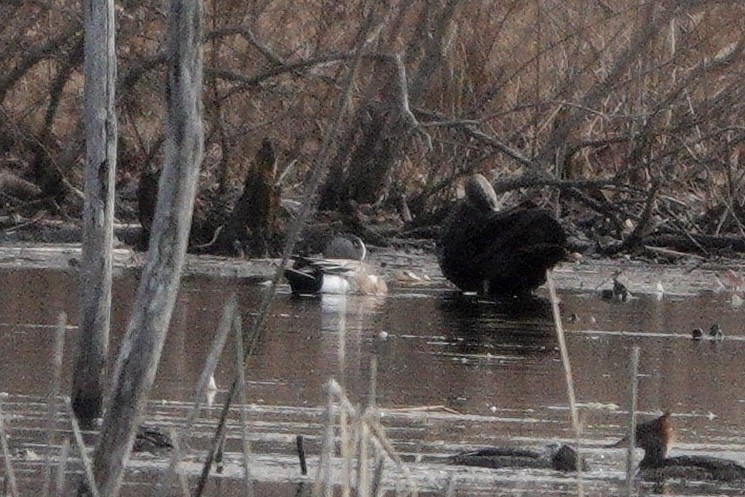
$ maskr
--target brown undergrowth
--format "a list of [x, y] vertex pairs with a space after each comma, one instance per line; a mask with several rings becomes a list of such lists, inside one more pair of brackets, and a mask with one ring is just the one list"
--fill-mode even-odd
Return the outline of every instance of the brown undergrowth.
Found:
[[[239, 188], [264, 137], [277, 149], [276, 181], [284, 198], [301, 197], [332, 116], [346, 68], [352, 64], [357, 35], [366, 22], [371, 25], [363, 63], [356, 69], [351, 99], [337, 136], [331, 169], [321, 190], [321, 204], [349, 210], [368, 212], [366, 221], [395, 218], [399, 234], [438, 224], [442, 209], [456, 193], [457, 179], [476, 170], [488, 175], [509, 205], [525, 199], [555, 206], [585, 244], [608, 254], [653, 245], [700, 252], [745, 250], [728, 237], [743, 238], [743, 105], [744, 33], [741, 21], [745, 7], [738, 1], [596, 2], [450, 0], [446, 2], [340, 2], [272, 0], [263, 2], [205, 1], [205, 110], [207, 131], [201, 190], [227, 192]], [[21, 1], [0, 6], [8, 22], [0, 34], [0, 166], [39, 185], [58, 204], [74, 204], [65, 211], [75, 216], [77, 199], [68, 192], [81, 187], [83, 145], [81, 21], [77, 5], [65, 1], [48, 4]], [[120, 217], [132, 217], [131, 203], [141, 172], [159, 164], [162, 144], [165, 12], [158, 6], [131, 1], [117, 10]], [[2, 191], [5, 213], [17, 211], [28, 202]], [[401, 68], [391, 61], [392, 55], [401, 56]]]

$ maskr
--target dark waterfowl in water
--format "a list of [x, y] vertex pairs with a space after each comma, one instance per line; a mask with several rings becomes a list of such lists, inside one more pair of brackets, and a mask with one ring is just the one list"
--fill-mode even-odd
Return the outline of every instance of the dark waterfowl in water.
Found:
[[616, 300], [626, 302], [631, 295], [627, 288], [624, 284], [620, 282], [618, 278], [622, 271], [617, 271], [613, 274], [612, 279], [613, 285], [612, 289], [606, 289], [601, 291], [601, 297], [605, 300]]
[[724, 337], [722, 329], [719, 323], [715, 323], [710, 327], [709, 336], [711, 339], [716, 340], [723, 340]]
[[675, 439], [675, 432], [670, 419], [670, 412], [665, 412], [662, 416], [638, 425], [635, 433], [636, 445], [644, 450], [644, 456], [639, 465], [639, 474], [642, 478], [655, 481], [669, 479], [737, 481], [745, 481], [745, 467], [731, 460], [709, 456], [693, 455], [667, 456], [669, 449]]
[[517, 208], [506, 211], [499, 211], [496, 195], [492, 186], [481, 174], [475, 174], [468, 179], [465, 186], [465, 197], [459, 201], [446, 222], [439, 245], [439, 261], [443, 274], [461, 290], [494, 297], [508, 297], [527, 294], [545, 282], [545, 272], [565, 257], [566, 234], [561, 226], [547, 210], [536, 208]]
[[[708, 339], [713, 340], [718, 342], [724, 340], [724, 335], [720, 325], [717, 322], [710, 327], [708, 334]], [[704, 337], [704, 333], [703, 329], [699, 327], [700, 328], [695, 328], [692, 332], [692, 339], [696, 341], [701, 341]]]
[[142, 452], [157, 453], [170, 451], [173, 447], [172, 441], [169, 435], [158, 429], [153, 427], [149, 427], [139, 426], [132, 449], [133, 452]]
[[367, 252], [364, 242], [359, 237], [352, 235], [344, 237], [336, 237], [329, 242], [322, 258], [295, 256], [293, 266], [285, 269], [284, 275], [290, 285], [292, 293], [296, 295], [310, 295], [327, 293], [336, 294], [348, 293], [366, 295], [385, 295], [387, 291], [387, 286], [384, 280], [374, 272], [370, 266], [364, 262]]
[[[503, 447], [492, 447], [470, 452], [461, 453], [451, 457], [449, 461], [451, 464], [482, 467], [498, 469], [503, 468], [528, 468], [551, 469], [561, 471], [576, 471], [578, 463], [578, 455], [575, 449], [565, 444], [550, 444], [542, 451]], [[583, 470], [587, 469], [587, 462], [583, 458], [580, 465]]]

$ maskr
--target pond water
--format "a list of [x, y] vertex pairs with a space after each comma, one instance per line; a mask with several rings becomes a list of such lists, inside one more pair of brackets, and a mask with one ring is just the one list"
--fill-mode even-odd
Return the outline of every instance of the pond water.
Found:
[[[542, 470], [493, 470], [445, 465], [437, 458], [486, 445], [530, 447], [573, 440], [566, 384], [549, 305], [543, 299], [530, 302], [518, 309], [458, 296], [435, 281], [431, 286], [394, 288], [386, 298], [347, 297], [292, 299], [285, 284], [278, 291], [256, 351], [246, 368], [249, 425], [256, 495], [310, 495], [321, 440], [325, 382], [335, 377], [354, 404], [365, 404], [370, 388], [373, 358], [377, 365], [375, 393], [388, 438], [405, 461], [422, 495], [578, 495], [576, 478]], [[625, 450], [608, 446], [623, 435], [629, 391], [629, 359], [633, 346], [640, 347], [638, 410], [649, 417], [670, 409], [679, 435], [672, 452], [717, 455], [745, 463], [745, 340], [740, 309], [732, 305], [730, 293], [702, 291], [713, 286], [713, 272], [637, 267], [624, 272], [624, 280], [635, 295], [626, 302], [601, 300], [597, 287], [608, 287], [615, 264], [561, 267], [556, 276], [582, 431], [581, 444], [592, 468], [582, 476], [586, 495], [618, 495], [624, 490]], [[27, 454], [42, 454], [44, 398], [50, 384], [53, 331], [60, 311], [69, 313], [71, 324], [66, 331], [63, 391], [69, 391], [77, 336], [77, 276], [72, 270], [0, 269], [0, 284], [6, 289], [0, 303], [0, 391], [9, 392], [2, 405], [22, 487], [35, 488], [42, 465]], [[167, 428], [181, 425], [215, 334], [222, 304], [235, 292], [245, 324], [250, 324], [265, 287], [241, 278], [190, 276], [183, 280], [148, 411], [148, 423]], [[196, 476], [235, 370], [235, 350], [229, 340], [216, 372], [217, 396], [201, 412], [182, 471]], [[115, 281], [111, 350], [116, 351], [126, 326], [138, 281], [138, 271], [120, 271]], [[211, 481], [208, 495], [243, 495], [238, 423], [230, 424], [225, 473]], [[136, 455], [131, 462], [124, 494], [148, 495], [154, 469], [166, 467], [166, 458]], [[662, 489], [672, 495], [741, 495], [742, 490], [718, 484], [699, 483]], [[708, 328], [717, 321], [726, 333], [723, 342], [690, 339], [693, 327]], [[311, 475], [301, 477], [296, 461], [295, 435], [304, 435]], [[675, 291], [654, 295], [657, 281]], [[644, 484], [636, 490], [644, 494], [661, 490]], [[387, 484], [392, 489], [400, 478], [390, 477]]]

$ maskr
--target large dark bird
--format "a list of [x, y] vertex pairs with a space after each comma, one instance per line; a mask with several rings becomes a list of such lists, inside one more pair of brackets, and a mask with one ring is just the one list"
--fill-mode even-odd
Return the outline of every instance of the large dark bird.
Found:
[[527, 294], [545, 282], [545, 272], [565, 257], [566, 233], [548, 210], [536, 208], [517, 208], [506, 211], [498, 211], [498, 203], [494, 189], [484, 176], [476, 174], [468, 179], [465, 186], [465, 197], [459, 201], [446, 221], [439, 247], [439, 262], [444, 276], [465, 292], [477, 292], [482, 295], [503, 298]]
[[576, 471], [579, 465], [583, 470], [587, 470], [588, 466], [584, 458], [580, 458], [575, 449], [565, 444], [552, 444], [539, 451], [506, 447], [492, 447], [470, 452], [461, 453], [450, 458], [450, 464], [484, 467], [497, 469], [502, 468], [530, 468], [553, 469], [559, 471]]

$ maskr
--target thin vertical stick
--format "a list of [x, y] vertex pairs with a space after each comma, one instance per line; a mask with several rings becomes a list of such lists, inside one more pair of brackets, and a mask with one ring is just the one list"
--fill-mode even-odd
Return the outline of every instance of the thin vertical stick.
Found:
[[353, 440], [357, 438], [350, 431], [355, 432], [351, 428], [350, 415], [344, 407], [340, 405], [339, 410], [339, 427], [340, 455], [342, 464], [341, 473], [341, 497], [350, 497], [351, 493]]
[[66, 324], [66, 313], [60, 313], [55, 331], [55, 336], [53, 352], [52, 365], [53, 374], [47, 401], [47, 444], [45, 458], [45, 463], [44, 480], [42, 492], [42, 496], [45, 497], [49, 496], [52, 476], [51, 461], [52, 459], [51, 454], [54, 443], [57, 411], [57, 399], [60, 391], [61, 375], [64, 345], [64, 336]]
[[638, 392], [638, 373], [640, 354], [640, 350], [638, 346], [634, 346], [632, 350], [630, 366], [630, 377], [631, 389], [628, 408], [629, 414], [629, 418], [627, 438], [629, 440], [627, 454], [626, 483], [626, 495], [630, 497], [632, 495], [635, 464], [634, 458], [635, 454], [636, 439], [635, 435], [636, 427], [636, 411]]
[[81, 433], [77, 419], [71, 405], [71, 401], [69, 397], [65, 396], [64, 399], [65, 407], [70, 418], [71, 425], [75, 441], [78, 448], [83, 466], [86, 479], [86, 483], [91, 494], [95, 497], [99, 497], [100, 496], [93, 472], [91, 461], [87, 454], [84, 442]]
[[346, 331], [347, 309], [347, 305], [349, 297], [346, 292], [339, 296], [339, 305], [335, 307], [335, 311], [338, 315], [337, 327], [338, 335], [337, 355], [339, 380], [343, 388], [345, 387], [344, 381], [345, 377], [346, 349]]
[[370, 358], [370, 383], [369, 390], [367, 394], [367, 407], [362, 415], [362, 424], [360, 434], [360, 457], [358, 462], [359, 466], [357, 474], [360, 482], [357, 486], [358, 495], [367, 495], [372, 496], [376, 495], [380, 486], [380, 482], [383, 477], [383, 468], [382, 457], [376, 466], [374, 472], [370, 477], [369, 461], [370, 457], [369, 452], [369, 432], [368, 423], [377, 423], [376, 400], [378, 384], [378, 359], [374, 356]]
[[576, 439], [576, 449], [578, 458], [577, 465], [578, 496], [582, 497], [583, 493], [583, 487], [581, 474], [582, 470], [580, 444], [580, 440], [581, 430], [574, 391], [572, 374], [560, 312], [555, 287], [553, 280], [551, 270], [546, 270], [546, 279], [550, 297], [555, 327], [559, 344], [560, 353], [564, 370], [572, 422], [573, 427]]
[[324, 423], [325, 423], [320, 456], [319, 464], [314, 485], [313, 494], [314, 497], [320, 496], [323, 488], [323, 495], [327, 497], [331, 497], [333, 487], [331, 469], [331, 460], [333, 452], [333, 447], [334, 431], [333, 427], [334, 421], [334, 406], [333, 399], [334, 397], [333, 380], [330, 380], [326, 385], [327, 398]]
[[[340, 406], [339, 415], [339, 432], [342, 464], [341, 475], [342, 480], [341, 485], [341, 497], [350, 497], [351, 491], [352, 469], [352, 446], [351, 437], [349, 431], [349, 418], [347, 410]], [[338, 315], [337, 327], [338, 335], [337, 355], [338, 363], [338, 376], [341, 384], [342, 392], [346, 391], [345, 373], [346, 359], [346, 330], [348, 295], [345, 291], [340, 297], [340, 301], [339, 306], [335, 309]]]
[[219, 445], [214, 459], [215, 465], [215, 473], [219, 474], [223, 473], [224, 469], [224, 457], [225, 443], [227, 435], [227, 431], [223, 430], [219, 441]]
[[455, 490], [457, 485], [458, 479], [458, 475], [454, 475], [449, 479], [447, 489], [445, 495], [445, 497], [455, 497]]
[[370, 383], [368, 395], [368, 407], [372, 409], [376, 409], [377, 397], [377, 358], [373, 356], [370, 361]]
[[368, 424], [369, 414], [366, 410], [358, 421], [359, 427], [358, 431], [359, 435], [358, 450], [358, 456], [357, 483], [356, 485], [358, 497], [369, 497], [370, 488], [369, 459], [369, 452], [370, 432]]
[[298, 454], [301, 471], [301, 475], [307, 475], [307, 464], [304, 447], [304, 440], [302, 435], [296, 435], [296, 446]]
[[385, 457], [378, 448], [376, 451], [376, 463], [370, 487], [370, 497], [381, 497], [384, 493], [384, 489], [382, 483], [383, 473], [385, 465]]
[[69, 439], [65, 438], [62, 443], [58, 466], [57, 467], [55, 491], [55, 497], [64, 497], [65, 475], [67, 460], [68, 459], [70, 446]]
[[[207, 389], [229, 334], [237, 309], [237, 298], [233, 293], [223, 309], [217, 332], [198, 382], [191, 408], [178, 436], [180, 446], [190, 432], [199, 412], [201, 401], [205, 397]], [[179, 462], [178, 451], [173, 451], [169, 463], [169, 467], [153, 490], [157, 496], [163, 493], [163, 487], [170, 488]]]
[[5, 394], [1, 394], [0, 397], [0, 444], [6, 468], [6, 480], [9, 486], [11, 497], [19, 497], [14, 470], [12, 464], [5, 428], [3, 411], [2, 408], [2, 399]]
[[[246, 393], [245, 388], [244, 351], [242, 321], [240, 314], [236, 314], [234, 321], [234, 326], [236, 345], [236, 366], [238, 374], [238, 397], [240, 405], [240, 431], [242, 442], [243, 456], [242, 460], [244, 472], [245, 492], [246, 497], [253, 497], [254, 493], [250, 470], [250, 460], [251, 450], [248, 438], [247, 428], [248, 420], [246, 409]], [[307, 470], [302, 474], [306, 474]]]
[[[372, 496], [377, 491], [372, 488], [371, 478], [374, 479], [383, 476], [374, 474], [371, 477], [369, 468], [370, 450], [369, 444], [370, 434], [368, 423], [375, 422], [376, 414], [377, 362], [375, 356], [370, 359], [370, 382], [368, 396], [368, 406], [361, 417], [359, 441], [358, 475], [357, 492], [359, 496], [363, 497]], [[380, 469], [382, 472], [382, 465]]]
[[[183, 451], [181, 445], [181, 440], [178, 431], [174, 428], [170, 429], [170, 434], [173, 444], [172, 460], [179, 461], [182, 459]], [[186, 479], [184, 475], [178, 472], [178, 480], [182, 497], [189, 497], [190, 493]], [[157, 485], [155, 488], [159, 488]]]

